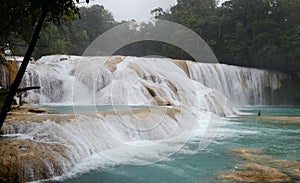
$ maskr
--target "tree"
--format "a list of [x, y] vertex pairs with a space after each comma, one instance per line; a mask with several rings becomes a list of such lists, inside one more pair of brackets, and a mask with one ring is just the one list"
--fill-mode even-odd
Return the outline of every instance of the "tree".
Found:
[[[73, 18], [63, 16], [58, 26], [52, 22], [47, 23], [43, 28], [40, 34], [40, 38], [37, 44], [34, 52], [32, 57], [38, 58], [44, 55], [53, 54], [61, 54], [78, 55], [82, 55], [86, 47], [97, 37], [104, 32], [111, 28], [117, 24], [110, 13], [102, 6], [98, 5], [94, 5], [90, 7], [83, 7], [79, 8], [80, 14], [79, 19], [77, 16]], [[24, 55], [26, 48], [30, 41], [29, 39], [24, 40], [20, 38], [20, 43], [12, 48], [12, 55]]]
[[[0, 34], [7, 35], [18, 31], [22, 32], [22, 29], [17, 26], [12, 26], [15, 22], [14, 16], [19, 16], [20, 20], [17, 21], [22, 21], [23, 16], [25, 20], [31, 20], [32, 24], [35, 28], [33, 34], [32, 34], [30, 43], [26, 52], [22, 63], [20, 67], [16, 77], [13, 83], [10, 88], [8, 95], [3, 106], [1, 110], [0, 121], [0, 130], [2, 127], [13, 100], [14, 95], [15, 96], [22, 79], [25, 72], [31, 56], [35, 48], [41, 30], [45, 21], [45, 20], [54, 22], [58, 24], [63, 16], [73, 16], [79, 12], [79, 9], [75, 6], [75, 2], [72, 0], [19, 0], [13, 1], [9, 0], [5, 0], [4, 5], [6, 2], [8, 8], [1, 12], [1, 18], [7, 16], [7, 21], [6, 19], [3, 25], [5, 25]], [[79, 0], [75, 1], [79, 4]], [[87, 4], [90, 0], [86, 0]], [[7, 13], [7, 15], [3, 15], [3, 13]], [[16, 15], [12, 14], [16, 12]], [[15, 10], [18, 9], [18, 11]], [[12, 15], [12, 17], [9, 16]]]
[[80, 19], [75, 21], [75, 26], [83, 28], [85, 28], [90, 42], [94, 40], [96, 38], [101, 34], [116, 24], [111, 13], [106, 10], [103, 6], [98, 5], [94, 5], [88, 8], [84, 7], [80, 8]]
[[[169, 11], [164, 11], [160, 8], [156, 8], [151, 12], [159, 19], [165, 19], [179, 23], [191, 29], [200, 35], [210, 46], [216, 55], [220, 63], [230, 64], [242, 66], [276, 70], [286, 72], [300, 78], [300, 28], [300, 0], [228, 0], [220, 6], [217, 6], [216, 0], [177, 0], [177, 4], [171, 7]], [[171, 49], [162, 49], [163, 52], [171, 53], [175, 50]]]

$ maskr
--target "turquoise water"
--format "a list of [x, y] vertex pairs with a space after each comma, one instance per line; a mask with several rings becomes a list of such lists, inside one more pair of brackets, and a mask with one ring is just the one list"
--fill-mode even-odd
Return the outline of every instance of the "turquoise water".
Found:
[[[163, 108], [166, 106], [143, 106], [135, 105], [131, 106], [127, 105], [105, 105], [91, 106], [93, 105], [87, 106], [82, 106], [64, 105], [66, 106], [60, 105], [39, 105], [37, 106], [32, 106], [35, 107], [42, 108], [46, 108], [50, 111], [55, 112], [76, 112], [95, 111], [100, 111], [123, 110], [133, 110], [144, 109]], [[32, 107], [31, 105], [30, 107]]]
[[270, 116], [300, 116], [300, 107], [270, 107], [264, 106], [262, 107], [250, 107], [240, 108], [239, 110], [242, 112], [248, 112], [252, 114], [257, 114], [260, 109], [261, 111], [261, 115]]
[[260, 108], [262, 116], [277, 116], [281, 115], [292, 116], [300, 116], [300, 108], [284, 107], [249, 107], [247, 108], [241, 108], [240, 111], [250, 113], [252, 115], [234, 117], [226, 119], [213, 142], [204, 150], [197, 150], [198, 146], [198, 142], [192, 140], [186, 144], [184, 150], [176, 153], [166, 160], [154, 164], [146, 165], [133, 165], [119, 164], [102, 166], [84, 173], [78, 173], [70, 177], [57, 181], [52, 180], [47, 182], [79, 183], [80, 182], [104, 182], [111, 183], [128, 182], [132, 183], [143, 182], [164, 182], [168, 183], [175, 182], [206, 182], [208, 183], [217, 182], [216, 176], [221, 172], [230, 170], [243, 161], [227, 152], [232, 148], [239, 147], [259, 148], [263, 147], [266, 154], [271, 155], [275, 158], [296, 161], [300, 161], [300, 121], [296, 122], [288, 122], [282, 123], [273, 119], [269, 120], [262, 117], [255, 116]]

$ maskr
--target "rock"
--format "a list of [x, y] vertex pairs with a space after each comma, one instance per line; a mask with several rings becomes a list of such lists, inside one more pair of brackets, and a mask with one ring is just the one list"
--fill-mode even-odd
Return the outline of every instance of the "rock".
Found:
[[186, 74], [188, 76], [190, 76], [189, 70], [186, 62], [191, 62], [193, 61], [188, 61], [182, 60], [172, 59], [171, 61], [181, 68]]
[[48, 144], [34, 141], [30, 140], [19, 140], [15, 139], [13, 140], [2, 140], [0, 143], [0, 182], [24, 182], [35, 181], [43, 179], [48, 179], [52, 177], [62, 175], [64, 166], [60, 161], [59, 163], [58, 157], [68, 159], [63, 148], [64, 147], [54, 144]]
[[297, 162], [285, 160], [278, 160], [274, 159], [274, 160], [269, 162], [270, 165], [283, 171], [290, 176], [294, 181], [294, 179], [299, 181], [300, 183], [300, 162]]
[[229, 152], [249, 162], [260, 162], [268, 160], [272, 160], [273, 158], [271, 156], [264, 154], [264, 149], [262, 148], [232, 148], [234, 149], [230, 149]]
[[241, 170], [231, 172], [227, 173], [221, 175], [220, 178], [224, 179], [228, 179], [234, 182], [262, 182], [269, 183], [273, 182], [280, 183], [286, 183], [291, 182], [291, 179], [285, 174], [274, 168], [269, 167], [253, 163], [249, 163], [251, 164], [246, 164], [241, 166]]
[[37, 108], [31, 108], [33, 109], [29, 109], [28, 111], [34, 113], [43, 113], [47, 112], [47, 109]]
[[289, 125], [291, 125], [300, 126], [300, 117], [298, 116], [262, 116], [262, 118], [268, 120], [265, 122], [271, 121], [272, 119], [272, 124]]
[[12, 60], [13, 61], [5, 61], [4, 63], [9, 73], [9, 84], [12, 84], [17, 74], [18, 70], [18, 63], [16, 61]]
[[[236, 181], [238, 180], [248, 182], [272, 182], [271, 179], [272, 172], [273, 172], [274, 182], [295, 182], [300, 179], [300, 162], [276, 159], [276, 158], [266, 154], [265, 153], [263, 148], [235, 148], [228, 151], [238, 157], [239, 157], [249, 164], [242, 166], [242, 171], [240, 170], [228, 173], [222, 174], [221, 177]], [[263, 179], [270, 179], [268, 181]], [[285, 178], [287, 175], [289, 178]], [[278, 177], [278, 180], [274, 179]]]
[[109, 57], [106, 61], [104, 65], [104, 67], [105, 67], [112, 72], [114, 72], [116, 69], [116, 65], [122, 62], [123, 60], [123, 58], [119, 56], [111, 56], [113, 57]]

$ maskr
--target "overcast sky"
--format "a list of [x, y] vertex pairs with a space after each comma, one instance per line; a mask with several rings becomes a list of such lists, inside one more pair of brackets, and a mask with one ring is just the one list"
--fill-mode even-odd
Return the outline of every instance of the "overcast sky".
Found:
[[164, 9], [165, 10], [176, 4], [177, 0], [90, 0], [89, 6], [95, 4], [100, 4], [102, 5], [113, 14], [114, 18], [118, 21], [125, 20], [129, 20], [133, 19], [138, 20], [144, 20], [149, 19], [152, 17], [150, 13], [150, 11], [158, 7], [160, 7]]

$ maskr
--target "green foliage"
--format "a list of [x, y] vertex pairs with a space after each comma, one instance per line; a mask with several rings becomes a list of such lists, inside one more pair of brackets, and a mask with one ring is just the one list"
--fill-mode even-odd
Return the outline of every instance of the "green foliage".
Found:
[[[80, 17], [63, 17], [57, 26], [57, 22], [51, 22], [45, 25], [44, 28], [40, 34], [40, 39], [33, 54], [34, 57], [38, 58], [44, 55], [55, 54], [60, 54], [81, 55], [88, 45], [96, 38], [101, 34], [116, 24], [112, 16], [103, 6], [98, 5], [94, 5], [88, 8], [85, 7], [79, 8], [80, 13]], [[20, 44], [13, 47], [13, 55], [24, 55], [25, 50], [28, 45], [28, 41], [24, 41], [24, 39], [20, 39]]]
[[113, 27], [116, 23], [113, 18], [112, 14], [105, 10], [103, 6], [98, 5], [94, 5], [88, 8], [82, 7], [84, 8], [80, 8], [80, 19], [75, 21], [75, 25], [82, 28], [83, 29], [85, 29], [88, 36], [90, 42], [92, 41], [101, 34], [107, 30]]
[[[25, 54], [23, 61], [19, 68], [18, 72], [10, 88], [4, 104], [1, 110], [0, 121], [0, 129], [1, 129], [8, 112], [24, 75], [31, 56], [34, 50], [39, 37], [40, 33], [45, 22], [51, 22], [59, 24], [61, 19], [65, 16], [66, 17], [72, 17], [78, 13], [78, 9], [75, 5], [75, 2], [72, 0], [2, 0], [2, 10], [0, 13], [1, 24], [3, 27], [0, 31], [0, 38], [3, 38], [4, 41], [0, 43], [0, 47], [1, 53], [5, 48], [6, 45], [10, 46], [18, 36], [24, 41], [26, 42], [28, 37], [31, 40]], [[23, 30], [32, 30], [33, 34]], [[79, 0], [75, 1], [79, 4]], [[86, 0], [87, 4], [90, 0]]]
[[[212, 48], [220, 62], [230, 64], [276, 70], [287, 72], [296, 75], [300, 75], [300, 0], [228, 0], [220, 6], [216, 6], [216, 0], [178, 0], [176, 5], [170, 8], [170, 11], [163, 11], [159, 9], [152, 10], [156, 18], [160, 19], [164, 19], [176, 22], [186, 26], [200, 35]], [[168, 52], [172, 50], [163, 50]]]
[[[79, 0], [16, 0], [4, 0], [1, 2], [0, 13], [0, 46], [1, 52], [7, 49], [13, 50], [13, 54], [20, 55], [24, 55], [25, 51], [29, 44], [31, 40], [33, 32], [40, 16], [42, 12], [47, 12], [46, 20], [44, 23], [44, 28], [50, 28], [44, 32], [53, 33], [58, 33], [52, 25], [61, 25], [62, 21], [66, 21], [74, 19], [75, 15], [79, 13], [79, 9], [75, 3], [79, 3]], [[55, 40], [57, 44], [61, 42], [60, 41]], [[87, 3], [90, 0], [86, 0]], [[44, 38], [48, 39], [49, 37]], [[42, 34], [45, 35], [46, 33]]]
[[[300, 0], [229, 0], [222, 4], [222, 6], [218, 6], [216, 0], [178, 0], [176, 5], [165, 11], [159, 7], [151, 11], [155, 18], [173, 21], [183, 25], [191, 29], [197, 33], [209, 44], [221, 63], [277, 70], [291, 73], [296, 76], [300, 74]], [[4, 0], [0, 15], [0, 25], [4, 25], [0, 32], [1, 47], [2, 53], [7, 42], [13, 50], [13, 54], [18, 55], [23, 55], [31, 37], [31, 33], [36, 22], [36, 18], [39, 14], [39, 7], [50, 7], [51, 13], [49, 14], [48, 21], [40, 35], [40, 40], [34, 53], [37, 58], [43, 55], [50, 54], [70, 54], [81, 55], [85, 48], [100, 34], [118, 24], [113, 18], [111, 14], [102, 6], [96, 5], [88, 8], [84, 7], [79, 9], [74, 6], [74, 2], [70, 0], [61, 1], [55, 0], [50, 0], [37, 1], [34, 7], [31, 1], [25, 0]], [[184, 59], [191, 59], [188, 55], [178, 48], [164, 43], [145, 41], [131, 44], [118, 51], [117, 54], [143, 56], [148, 55], [159, 55], [173, 58]], [[144, 34], [146, 29], [151, 29], [152, 24], [144, 24], [140, 31], [136, 33], [135, 37]], [[80, 9], [80, 19], [75, 19], [74, 16]], [[24, 6], [29, 7], [34, 10], [29, 12], [24, 10]], [[53, 10], [51, 7], [59, 6], [61, 8]], [[8, 20], [14, 20], [11, 26]], [[15, 6], [13, 10], [8, 9]], [[6, 29], [11, 31], [1, 31]], [[22, 20], [19, 16], [23, 16]]]

